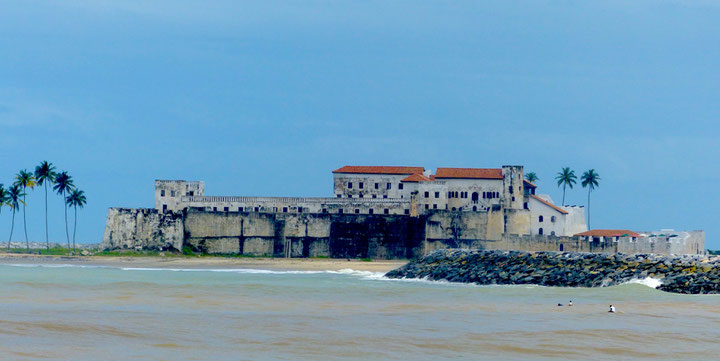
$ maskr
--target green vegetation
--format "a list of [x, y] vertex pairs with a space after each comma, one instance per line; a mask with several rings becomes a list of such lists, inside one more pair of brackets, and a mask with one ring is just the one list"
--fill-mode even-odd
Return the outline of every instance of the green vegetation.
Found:
[[583, 188], [588, 188], [588, 192], [587, 215], [587, 226], [589, 230], [590, 228], [590, 194], [592, 190], [599, 186], [598, 182], [600, 179], [599, 175], [594, 169], [590, 169], [583, 174], [581, 178], [583, 183], [581, 183]]
[[194, 250], [190, 246], [186, 245], [182, 247], [182, 254], [188, 256], [194, 256], [195, 254]]
[[36, 183], [34, 175], [26, 170], [20, 170], [16, 176], [15, 185], [22, 187], [23, 199], [22, 203], [23, 205], [23, 220], [24, 230], [26, 242], [26, 247], [29, 251], [29, 240], [27, 232], [26, 217], [26, 192], [27, 188], [33, 189], [35, 187]]
[[710, 255], [720, 255], [720, 250], [713, 250], [707, 249], [707, 254]]
[[[10, 248], [14, 231], [15, 215], [21, 204], [23, 208], [23, 225], [26, 243], [26, 249], [22, 253], [59, 254], [64, 252], [68, 253], [75, 250], [75, 238], [77, 226], [77, 208], [83, 208], [87, 201], [84, 192], [75, 187], [71, 176], [65, 171], [57, 173], [53, 164], [47, 161], [42, 161], [33, 172], [24, 169], [19, 171], [15, 176], [15, 180], [9, 188], [0, 183], [0, 214], [5, 206], [9, 207], [12, 211], [10, 234], [7, 244], [7, 251], [13, 253], [21, 253]], [[45, 190], [45, 234], [46, 246], [43, 253], [35, 249], [30, 249], [30, 245], [27, 227], [26, 210], [27, 203], [26, 198], [28, 189], [33, 190], [38, 185], [43, 186]], [[61, 251], [56, 247], [51, 249], [49, 240], [48, 203], [48, 189], [51, 185], [53, 190], [63, 197], [65, 212], [66, 236], [68, 244], [66, 251]], [[68, 207], [74, 207], [73, 245], [71, 249], [69, 236], [67, 210]]]
[[[72, 190], [74, 188], [74, 184], [71, 176], [65, 171], [64, 171], [57, 174], [54, 185], [53, 189], [65, 199], [66, 199], [65, 194]], [[67, 238], [68, 248], [70, 248], [70, 240], [68, 227], [67, 212], [67, 203], [64, 208], [65, 212], [66, 236]]]
[[372, 262], [372, 259], [370, 258], [360, 258], [359, 260], [363, 262]]
[[558, 187], [562, 185], [563, 191], [562, 206], [565, 206], [565, 200], [566, 188], [568, 185], [571, 190], [576, 182], [577, 178], [573, 170], [568, 167], [563, 167], [561, 172], [557, 173], [556, 179], [557, 181]]
[[533, 183], [534, 183], [539, 180], [539, 179], [536, 174], [537, 173], [531, 172], [530, 172], [525, 175], [525, 178], [528, 182]]
[[48, 183], [52, 183], [55, 181], [56, 173], [54, 172], [55, 168], [52, 164], [46, 161], [44, 161], [35, 168], [35, 178], [37, 181], [37, 185], [44, 186], [45, 194], [45, 216], [46, 244], [46, 248], [49, 252], [49, 240], [48, 217], [48, 193], [47, 189], [48, 187]]

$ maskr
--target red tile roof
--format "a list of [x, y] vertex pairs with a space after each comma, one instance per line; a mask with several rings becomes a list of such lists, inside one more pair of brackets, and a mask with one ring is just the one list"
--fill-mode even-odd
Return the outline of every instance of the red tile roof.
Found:
[[574, 235], [577, 236], [608, 237], [620, 237], [627, 236], [636, 237], [640, 237], [641, 235], [635, 232], [628, 230], [620, 230], [598, 229], [594, 229], [596, 230], [591, 230], [581, 233]]
[[400, 175], [409, 174], [407, 175], [418, 173], [422, 174], [424, 171], [423, 167], [390, 166], [389, 166], [345, 166], [333, 171], [333, 173], [344, 173], [367, 174], [395, 174]]
[[544, 204], [550, 207], [563, 214], [568, 214], [568, 212], [561, 208], [556, 206], [553, 204], [535, 195], [530, 195], [530, 197], [535, 199]]
[[438, 168], [434, 178], [440, 179], [445, 178], [477, 179], [503, 179], [502, 169], [467, 168]]
[[534, 184], [526, 180], [524, 180], [524, 185], [525, 185], [531, 188], [536, 188], [538, 187]]
[[431, 181], [431, 179], [419, 173], [415, 173], [401, 180], [403, 182], [418, 182], [423, 181], [428, 182], [426, 181]]

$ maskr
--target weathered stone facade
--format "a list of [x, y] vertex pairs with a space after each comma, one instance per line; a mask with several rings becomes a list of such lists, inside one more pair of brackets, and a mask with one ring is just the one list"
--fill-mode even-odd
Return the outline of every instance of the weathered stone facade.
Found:
[[498, 250], [551, 251], [572, 251], [602, 253], [704, 254], [704, 233], [700, 231], [607, 239], [512, 234], [506, 231], [506, 220], [523, 219], [529, 212], [521, 210], [513, 215], [503, 211], [473, 212], [433, 211], [417, 217], [400, 215], [263, 213], [259, 212], [202, 212], [194, 211], [162, 213], [152, 209], [129, 209], [111, 208], [109, 214], [101, 247], [105, 249], [147, 249], [180, 251], [183, 246], [190, 246], [194, 251], [212, 254], [242, 254], [258, 256], [293, 257], [371, 258], [382, 259], [415, 258], [437, 249], [455, 248]]

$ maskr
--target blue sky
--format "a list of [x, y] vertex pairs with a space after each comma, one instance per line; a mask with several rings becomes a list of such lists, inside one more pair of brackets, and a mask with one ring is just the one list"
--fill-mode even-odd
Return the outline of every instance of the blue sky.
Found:
[[[69, 172], [88, 196], [88, 206], [80, 213], [78, 241], [100, 242], [108, 206], [153, 207], [153, 179], [205, 180], [208, 195], [331, 196], [331, 170], [347, 164], [470, 167], [496, 167], [518, 163], [539, 174], [541, 191], [560, 201], [561, 193], [552, 179], [566, 165], [580, 173], [593, 167], [603, 178], [592, 199], [592, 228], [675, 229], [706, 229], [708, 248], [720, 248], [718, 217], [720, 83], [720, 4], [710, 1], [232, 1], [0, 1], [0, 183], [10, 183], [18, 169], [33, 168], [44, 159]], [[42, 191], [34, 190], [28, 198], [29, 238], [44, 241]], [[51, 238], [64, 241], [62, 203], [51, 197]], [[6, 208], [0, 215], [0, 239], [7, 240], [11, 218]], [[568, 192], [569, 204], [586, 204], [586, 191], [580, 188]], [[23, 240], [21, 222], [13, 240]]]

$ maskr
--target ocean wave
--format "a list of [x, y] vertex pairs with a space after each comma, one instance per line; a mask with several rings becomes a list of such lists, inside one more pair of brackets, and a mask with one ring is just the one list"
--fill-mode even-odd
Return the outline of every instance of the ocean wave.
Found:
[[638, 284], [657, 289], [662, 283], [663, 282], [659, 279], [648, 277], [647, 277], [643, 279], [633, 279], [623, 283], [624, 284]]

